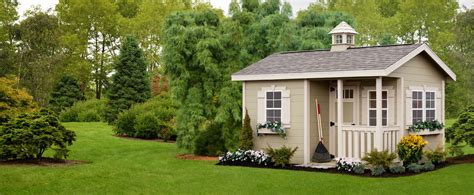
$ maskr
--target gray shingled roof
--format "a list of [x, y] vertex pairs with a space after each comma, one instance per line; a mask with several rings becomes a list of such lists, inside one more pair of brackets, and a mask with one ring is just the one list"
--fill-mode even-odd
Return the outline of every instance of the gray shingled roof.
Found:
[[235, 75], [250, 75], [273, 74], [298, 73], [313, 72], [353, 71], [370, 70], [384, 70], [420, 46], [422, 44], [413, 44], [409, 45], [401, 45], [381, 46], [348, 48], [346, 51], [332, 52], [328, 50], [314, 51], [285, 52], [273, 54], [245, 68], [234, 74]]

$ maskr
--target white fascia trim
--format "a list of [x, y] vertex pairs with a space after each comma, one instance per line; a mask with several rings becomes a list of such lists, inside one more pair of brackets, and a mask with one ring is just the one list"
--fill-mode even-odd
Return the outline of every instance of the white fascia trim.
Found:
[[390, 66], [386, 69], [385, 70], [385, 76], [387, 76], [413, 58], [419, 54], [423, 51], [424, 51], [439, 65], [452, 80], [456, 81], [456, 76], [454, 72], [436, 55], [426, 43], [424, 43], [419, 47], [408, 54], [395, 63]]
[[313, 72], [299, 73], [277, 74], [271, 74], [249, 75], [232, 75], [232, 81], [246, 81], [269, 80], [285, 80], [296, 79], [329, 78], [337, 78], [360, 77], [386, 76], [384, 70], [363, 70], [361, 71], [342, 71], [320, 72]]

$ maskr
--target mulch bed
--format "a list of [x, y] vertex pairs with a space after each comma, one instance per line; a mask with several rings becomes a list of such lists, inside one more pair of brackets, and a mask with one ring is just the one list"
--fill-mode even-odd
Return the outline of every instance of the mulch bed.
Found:
[[70, 166], [84, 164], [91, 163], [87, 161], [73, 160], [60, 160], [52, 158], [45, 157], [39, 160], [35, 159], [10, 160], [2, 161], [0, 161], [0, 166], [3, 165], [26, 165], [45, 166]]
[[137, 140], [146, 141], [154, 142], [169, 143], [174, 143], [177, 142], [173, 139], [170, 139], [165, 142], [163, 139], [155, 138], [149, 139], [143, 138], [139, 138], [133, 137], [126, 135], [113, 135], [120, 138], [121, 138], [133, 140]]
[[[407, 170], [402, 174], [395, 174], [388, 171], [380, 176], [371, 176], [370, 170], [366, 170], [364, 174], [355, 174], [357, 173], [343, 171], [336, 168], [326, 169], [320, 169], [305, 167], [300, 167], [293, 165], [283, 167], [270, 165], [264, 166], [266, 165], [259, 165], [246, 162], [222, 163], [218, 162], [217, 165], [224, 166], [240, 166], [244, 167], [263, 168], [273, 169], [292, 170], [300, 171], [317, 172], [329, 173], [350, 175], [364, 177], [398, 177], [411, 176], [425, 173], [427, 172], [414, 173]], [[474, 154], [468, 154], [470, 155], [465, 155], [461, 157], [455, 158], [447, 158], [446, 162], [440, 164], [436, 164], [433, 171], [449, 166], [459, 164], [465, 164], [474, 163]]]
[[218, 157], [208, 156], [202, 156], [191, 154], [180, 154], [176, 156], [178, 159], [191, 160], [208, 161], [217, 161], [218, 159]]

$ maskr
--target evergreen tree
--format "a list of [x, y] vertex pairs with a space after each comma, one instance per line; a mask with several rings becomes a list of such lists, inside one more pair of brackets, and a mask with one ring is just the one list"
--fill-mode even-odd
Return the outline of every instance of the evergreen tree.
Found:
[[148, 74], [146, 69], [147, 65], [142, 51], [139, 47], [138, 43], [135, 38], [130, 37], [126, 37], [122, 43], [118, 59], [114, 64], [115, 73], [112, 77], [112, 81], [113, 81], [107, 94], [109, 99], [106, 110], [106, 118], [109, 123], [114, 122], [120, 112], [130, 108], [132, 104], [136, 103], [145, 102], [151, 95]]
[[244, 121], [241, 132], [240, 133], [240, 139], [239, 148], [242, 149], [247, 150], [251, 150], [253, 147], [253, 131], [250, 124], [250, 118], [248, 114], [248, 111], [246, 110]]
[[51, 109], [57, 113], [58, 113], [65, 109], [66, 108], [71, 107], [76, 101], [83, 100], [85, 99], [84, 94], [81, 90], [77, 82], [73, 77], [67, 76], [63, 76], [56, 85], [55, 85], [51, 94], [51, 98], [49, 102]]

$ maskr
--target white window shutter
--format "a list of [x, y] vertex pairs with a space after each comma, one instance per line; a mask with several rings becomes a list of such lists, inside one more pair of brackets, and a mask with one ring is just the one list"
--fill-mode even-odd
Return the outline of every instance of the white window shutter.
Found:
[[282, 119], [282, 124], [284, 124], [289, 125], [290, 123], [291, 108], [290, 106], [291, 102], [290, 95], [290, 90], [282, 90], [282, 116], [281, 121]]
[[266, 122], [265, 115], [265, 92], [262, 88], [262, 90], [258, 91], [257, 100], [257, 111], [258, 109], [257, 116], [257, 122], [261, 124], [265, 123]]
[[441, 104], [442, 100], [442, 95], [440, 91], [438, 90], [436, 90], [435, 93], [435, 119], [439, 121], [443, 121], [441, 120], [442, 106]]
[[406, 118], [405, 125], [412, 125], [412, 90], [406, 90], [406, 104], [405, 108]]

